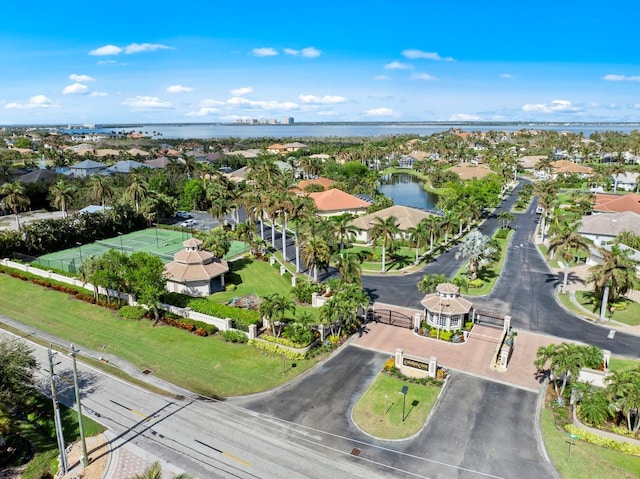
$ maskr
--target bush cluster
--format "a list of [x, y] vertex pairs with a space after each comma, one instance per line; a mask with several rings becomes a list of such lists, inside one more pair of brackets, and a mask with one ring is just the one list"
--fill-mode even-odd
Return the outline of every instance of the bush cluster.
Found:
[[206, 337], [215, 334], [218, 330], [216, 326], [200, 321], [188, 319], [168, 313], [167, 312], [161, 319], [165, 324], [192, 332], [199, 336]]
[[303, 359], [307, 356], [302, 353], [297, 353], [281, 347], [277, 344], [258, 341], [254, 339], [249, 339], [248, 344], [262, 350], [276, 354], [281, 355], [285, 355], [286, 358], [292, 360], [299, 360]]
[[194, 311], [215, 317], [222, 318], [228, 318], [233, 319], [236, 329], [248, 331], [250, 324], [259, 324], [261, 320], [259, 312], [216, 303], [204, 298], [192, 298], [189, 302], [188, 306]]
[[441, 387], [446, 376], [446, 372], [440, 367], [436, 373], [436, 378], [427, 377], [423, 378], [419, 378], [411, 377], [404, 375], [399, 369], [394, 366], [390, 369], [384, 369], [385, 373], [391, 376], [396, 377], [404, 381], [412, 384], [429, 385]]
[[248, 343], [248, 338], [243, 332], [234, 330], [228, 330], [220, 333], [222, 338], [225, 342], [238, 343]]
[[277, 337], [266, 334], [261, 335], [261, 339], [274, 343], [294, 348], [302, 348], [306, 347], [310, 343], [303, 344], [297, 343], [290, 339], [286, 337]]
[[143, 307], [139, 306], [133, 306], [125, 305], [120, 308], [117, 313], [117, 316], [124, 319], [133, 320], [141, 320], [145, 315], [146, 311]]
[[592, 444], [600, 446], [627, 454], [640, 456], [640, 446], [632, 444], [622, 441], [618, 441], [614, 439], [605, 438], [580, 428], [571, 424], [565, 424], [565, 429], [568, 433], [576, 435], [580, 439]]
[[312, 283], [307, 281], [301, 281], [294, 286], [291, 290], [291, 292], [295, 298], [299, 303], [311, 304], [312, 300], [312, 294], [322, 292], [323, 288], [321, 285]]

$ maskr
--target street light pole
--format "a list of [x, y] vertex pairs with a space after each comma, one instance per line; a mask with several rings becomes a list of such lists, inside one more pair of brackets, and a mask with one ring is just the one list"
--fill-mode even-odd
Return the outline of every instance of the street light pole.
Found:
[[401, 394], [403, 395], [403, 403], [402, 418], [402, 422], [406, 421], [405, 420], [405, 414], [406, 400], [406, 396], [408, 391], [408, 387], [409, 386], [403, 385], [401, 390], [400, 393]]
[[82, 449], [83, 454], [81, 463], [85, 468], [89, 463], [83, 421], [83, 417], [81, 407], [80, 393], [78, 379], [76, 360], [76, 353], [80, 351], [74, 348], [73, 344], [71, 344], [71, 348], [70, 355], [72, 359], [74, 385], [76, 400], [78, 423], [80, 433]]
[[53, 358], [55, 354], [52, 350], [52, 346], [50, 343], [48, 351], [48, 355], [50, 372], [50, 383], [54, 413], [54, 422], [60, 458], [60, 467], [64, 475], [68, 474], [68, 470], [65, 446], [63, 434], [62, 424], [59, 404], [57, 400], [57, 392], [55, 384], [55, 378]]

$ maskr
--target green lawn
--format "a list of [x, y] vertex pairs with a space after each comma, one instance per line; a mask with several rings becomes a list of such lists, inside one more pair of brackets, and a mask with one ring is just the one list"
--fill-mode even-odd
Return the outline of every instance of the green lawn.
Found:
[[[223, 342], [218, 336], [203, 338], [178, 329], [166, 326], [153, 327], [152, 321], [128, 321], [117, 318], [111, 311], [71, 298], [67, 295], [1, 274], [0, 279], [0, 309], [5, 314], [28, 325], [39, 328], [84, 348], [96, 351], [105, 344], [105, 352], [113, 354], [136, 365], [140, 370], [149, 369], [159, 377], [205, 396], [232, 396], [252, 393], [269, 389], [307, 370], [317, 359], [298, 361], [295, 367], [282, 374], [282, 358], [248, 346]], [[271, 284], [263, 275], [262, 282]]]
[[[612, 314], [607, 311], [607, 318], [611, 317], [614, 320], [631, 326], [640, 325], [640, 304], [630, 300], [626, 300], [627, 306], [625, 310], [617, 310]], [[576, 300], [588, 310], [593, 312], [594, 315], [599, 316], [599, 309], [594, 310], [594, 308], [590, 301], [588, 291], [576, 291]]]
[[[512, 236], [514, 230], [510, 230], [507, 237], [503, 239], [498, 238], [497, 241], [500, 248], [500, 256], [498, 261], [482, 269], [478, 273], [478, 278], [483, 281], [483, 285], [478, 288], [468, 288], [468, 290], [462, 293], [469, 296], [479, 296], [488, 294], [492, 291], [499, 276], [505, 261], [510, 237]], [[467, 264], [464, 264], [453, 278], [459, 278], [463, 279], [467, 277]]]
[[[418, 432], [423, 426], [441, 391], [441, 387], [414, 384], [410, 384], [400, 379], [381, 373], [375, 380], [356, 404], [353, 411], [353, 420], [363, 430], [376, 437], [386, 439], [400, 439], [410, 437]], [[404, 422], [403, 419], [403, 402], [404, 398], [400, 391], [404, 385], [409, 386], [404, 407]]]
[[[393, 272], [414, 265], [415, 259], [415, 248], [401, 247], [390, 253], [387, 249], [385, 260], [385, 272]], [[344, 249], [343, 254], [351, 254], [370, 253], [373, 251], [374, 255], [377, 260], [371, 261], [363, 261], [361, 264], [363, 272], [368, 272], [377, 273], [381, 272], [382, 264], [381, 260], [382, 248], [378, 247], [373, 248], [369, 246], [361, 245], [354, 245]], [[420, 251], [419, 255], [424, 253], [424, 251]]]
[[615, 371], [620, 371], [624, 370], [637, 368], [640, 364], [640, 360], [622, 358], [618, 357], [611, 357], [609, 365], [610, 370]]
[[546, 408], [542, 410], [541, 420], [542, 432], [546, 447], [554, 464], [564, 479], [632, 479], [640, 476], [640, 457], [625, 454], [577, 440], [572, 440], [571, 458], [569, 458], [569, 438], [564, 430], [556, 429], [552, 412]]

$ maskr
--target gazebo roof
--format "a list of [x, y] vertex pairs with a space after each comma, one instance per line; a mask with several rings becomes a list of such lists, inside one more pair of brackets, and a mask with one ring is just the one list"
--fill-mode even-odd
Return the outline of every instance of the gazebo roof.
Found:
[[442, 315], [449, 316], [457, 314], [468, 314], [472, 307], [472, 303], [464, 298], [460, 297], [443, 297], [436, 293], [426, 294], [421, 303], [430, 313], [441, 313]]

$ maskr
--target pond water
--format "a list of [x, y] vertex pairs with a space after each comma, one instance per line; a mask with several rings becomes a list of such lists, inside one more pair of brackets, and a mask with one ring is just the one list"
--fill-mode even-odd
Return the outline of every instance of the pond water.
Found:
[[424, 190], [422, 182], [414, 176], [409, 174], [397, 174], [386, 175], [380, 178], [378, 190], [393, 200], [395, 205], [407, 206], [417, 208], [429, 210], [434, 209], [438, 200], [438, 196], [428, 191]]

